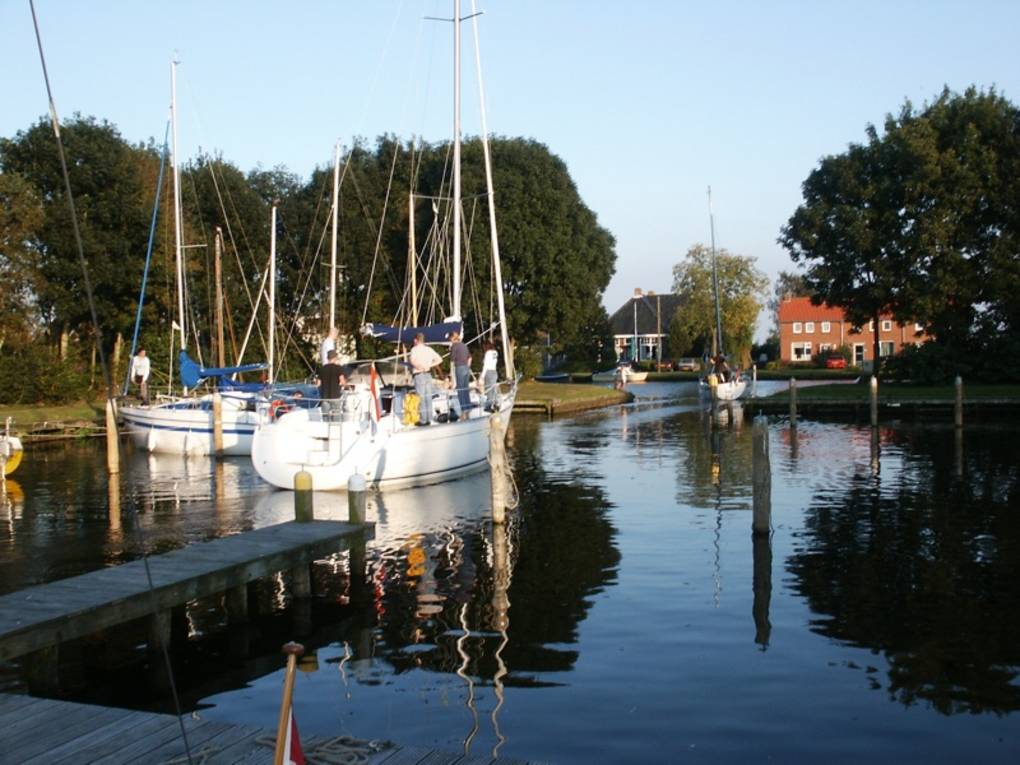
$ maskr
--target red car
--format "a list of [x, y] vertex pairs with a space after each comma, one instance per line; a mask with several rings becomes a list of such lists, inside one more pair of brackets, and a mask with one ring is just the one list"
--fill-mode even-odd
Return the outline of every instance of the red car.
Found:
[[843, 369], [847, 367], [847, 361], [842, 355], [834, 355], [828, 357], [825, 361], [825, 367], [829, 369]]

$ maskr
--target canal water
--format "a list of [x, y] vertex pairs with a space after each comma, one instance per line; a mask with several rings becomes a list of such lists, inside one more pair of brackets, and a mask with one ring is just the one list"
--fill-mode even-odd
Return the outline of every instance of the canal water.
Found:
[[[367, 552], [368, 582], [352, 579], [345, 554], [315, 565], [313, 603], [292, 602], [284, 575], [264, 584], [258, 594], [258, 613], [244, 629], [227, 627], [222, 602], [194, 602], [187, 612], [191, 640], [173, 656], [184, 710], [221, 721], [274, 727], [282, 679], [280, 644], [297, 638], [313, 652], [297, 679], [294, 708], [303, 735], [348, 735], [465, 753], [561, 763], [782, 762], [1020, 762], [1020, 443], [1015, 422], [975, 423], [958, 435], [949, 421], [891, 422], [877, 432], [848, 423], [769, 420], [773, 517], [771, 538], [756, 542], [751, 535], [753, 401], [712, 418], [701, 409], [690, 384], [634, 385], [635, 403], [552, 421], [515, 416], [507, 440], [520, 504], [501, 530], [489, 523], [488, 473], [420, 489], [373, 494], [368, 505], [377, 535]], [[0, 593], [291, 518], [294, 497], [265, 487], [244, 460], [213, 462], [132, 454], [116, 487], [107, 486], [101, 443], [83, 442], [29, 452], [0, 504]], [[145, 670], [145, 653], [136, 634], [80, 641], [60, 670], [66, 698], [172, 712], [169, 696]], [[345, 495], [315, 494], [317, 516], [346, 519]], [[25, 691], [21, 668], [15, 663], [0, 667], [0, 690]]]

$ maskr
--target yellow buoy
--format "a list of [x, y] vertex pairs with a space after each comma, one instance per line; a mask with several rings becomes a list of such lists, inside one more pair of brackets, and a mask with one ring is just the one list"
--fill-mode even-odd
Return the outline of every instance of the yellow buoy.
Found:
[[17, 437], [4, 435], [0, 434], [0, 475], [8, 475], [14, 472], [20, 463], [23, 455], [23, 448], [20, 441]]

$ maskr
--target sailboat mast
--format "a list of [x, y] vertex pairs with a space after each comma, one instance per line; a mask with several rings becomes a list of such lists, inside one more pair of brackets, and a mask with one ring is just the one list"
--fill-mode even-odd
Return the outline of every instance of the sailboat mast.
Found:
[[180, 174], [177, 135], [176, 85], [176, 67], [179, 62], [175, 59], [171, 63], [171, 114], [172, 136], [172, 160], [174, 191], [174, 209], [175, 223], [174, 227], [175, 243], [175, 260], [178, 303], [178, 322], [180, 333], [180, 350], [185, 350], [187, 346], [187, 338], [185, 324], [184, 299], [184, 274], [182, 250], [182, 238]]
[[458, 321], [461, 317], [460, 271], [461, 247], [461, 75], [461, 35], [460, 0], [454, 0], [454, 16], [453, 20], [454, 32], [454, 130], [453, 173], [453, 315]]
[[276, 249], [277, 205], [274, 200], [271, 212], [271, 230], [269, 276], [269, 334], [268, 357], [268, 382], [272, 383], [275, 378], [274, 353], [275, 347], [275, 295]]
[[712, 276], [716, 318], [716, 333], [718, 353], [723, 355], [724, 349], [721, 322], [721, 315], [716, 250], [714, 228], [714, 215], [712, 201], [711, 187], [709, 185], [708, 190], [708, 195], [710, 218], [711, 252], [712, 258]]
[[332, 225], [330, 271], [329, 312], [329, 331], [336, 326], [335, 307], [336, 302], [337, 262], [338, 211], [339, 178], [341, 145], [339, 139], [336, 145], [333, 186], [332, 207]]

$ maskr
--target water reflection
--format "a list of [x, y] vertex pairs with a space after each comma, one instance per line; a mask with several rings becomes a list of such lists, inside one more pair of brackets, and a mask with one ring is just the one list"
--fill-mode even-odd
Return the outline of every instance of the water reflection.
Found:
[[844, 494], [817, 496], [805, 513], [802, 543], [787, 563], [796, 591], [806, 597], [816, 615], [811, 629], [829, 637], [882, 652], [889, 662], [886, 690], [891, 699], [909, 706], [923, 699], [944, 714], [991, 711], [1002, 713], [1020, 709], [1020, 689], [1016, 682], [1020, 651], [1020, 514], [1020, 453], [1011, 431], [991, 431], [975, 435], [985, 447], [970, 455], [967, 468], [973, 480], [962, 482], [953, 466], [962, 448], [950, 428], [886, 431], [887, 445], [902, 448], [908, 468], [876, 481], [879, 447], [872, 438], [872, 468], [869, 474], [857, 473]]

